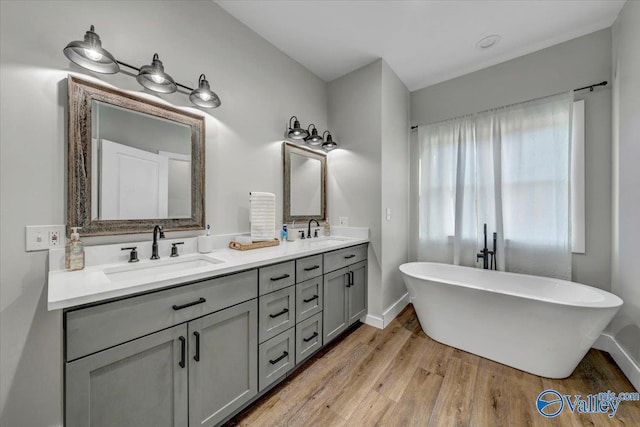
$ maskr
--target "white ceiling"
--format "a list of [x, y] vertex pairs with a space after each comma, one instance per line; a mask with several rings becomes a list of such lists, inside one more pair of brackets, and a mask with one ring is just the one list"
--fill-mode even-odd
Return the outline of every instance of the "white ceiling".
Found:
[[[583, 35], [611, 26], [623, 5], [625, 0], [486, 0], [444, 1], [296, 0], [215, 0], [221, 7], [325, 81], [330, 81], [380, 58], [384, 59], [411, 91], [465, 74]], [[480, 50], [475, 47], [480, 38], [497, 33], [503, 38], [498, 44], [488, 50]]]

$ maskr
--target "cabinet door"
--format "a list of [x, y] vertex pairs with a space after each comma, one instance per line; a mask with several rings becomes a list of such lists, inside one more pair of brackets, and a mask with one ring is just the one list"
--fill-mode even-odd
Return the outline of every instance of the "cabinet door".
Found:
[[188, 323], [189, 345], [189, 427], [216, 425], [257, 394], [257, 302], [255, 299], [195, 320]]
[[108, 349], [66, 364], [66, 427], [132, 426], [167, 427], [188, 425], [187, 364], [187, 325], [179, 325]]
[[344, 268], [325, 275], [323, 288], [324, 298], [323, 324], [324, 344], [326, 344], [337, 336], [348, 327], [348, 306], [347, 301], [348, 269]]
[[348, 288], [348, 302], [349, 324], [350, 325], [354, 323], [367, 313], [367, 262], [363, 261], [349, 267], [352, 281], [351, 285]]

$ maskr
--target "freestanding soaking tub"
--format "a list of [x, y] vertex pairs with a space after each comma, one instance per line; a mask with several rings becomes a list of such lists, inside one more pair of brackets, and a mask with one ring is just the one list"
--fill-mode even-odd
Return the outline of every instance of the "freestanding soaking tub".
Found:
[[401, 265], [400, 267], [419, 321], [425, 333], [436, 341], [536, 375], [551, 378], [564, 378], [570, 375], [623, 303], [619, 297], [597, 288], [562, 280], [429, 262], [415, 262]]

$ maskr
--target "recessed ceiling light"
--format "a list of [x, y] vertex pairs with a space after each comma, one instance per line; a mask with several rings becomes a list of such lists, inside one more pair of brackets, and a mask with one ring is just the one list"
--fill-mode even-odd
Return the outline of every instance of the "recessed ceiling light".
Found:
[[479, 40], [476, 44], [476, 48], [481, 49], [481, 50], [488, 49], [494, 46], [501, 40], [501, 36], [497, 35], [491, 35]]

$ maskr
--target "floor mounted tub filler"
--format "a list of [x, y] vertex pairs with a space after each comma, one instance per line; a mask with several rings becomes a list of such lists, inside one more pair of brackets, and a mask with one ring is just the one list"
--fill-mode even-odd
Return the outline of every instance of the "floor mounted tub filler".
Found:
[[403, 263], [400, 268], [420, 323], [425, 333], [436, 341], [539, 376], [551, 378], [564, 378], [569, 376], [622, 305], [623, 301], [619, 297], [597, 288], [563, 280], [428, 262]]

